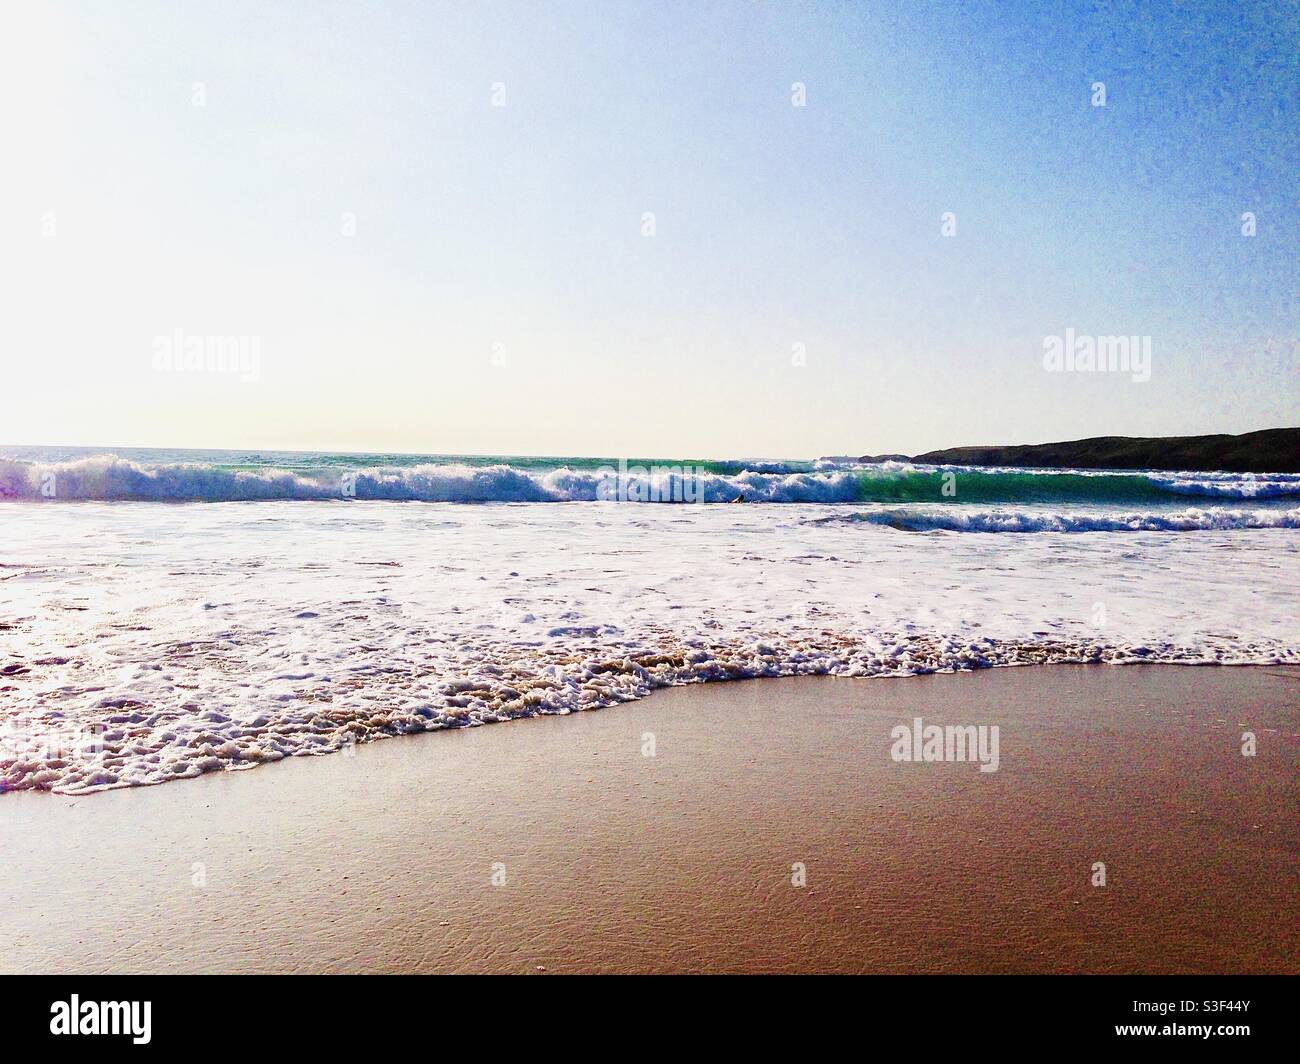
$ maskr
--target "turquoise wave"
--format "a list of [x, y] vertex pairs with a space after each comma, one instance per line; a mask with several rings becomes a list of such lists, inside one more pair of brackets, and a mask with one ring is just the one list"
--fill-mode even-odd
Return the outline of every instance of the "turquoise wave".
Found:
[[1051, 505], [1059, 507], [1124, 507], [1139, 511], [1206, 503], [1278, 506], [1300, 496], [1300, 474], [1100, 472], [919, 466], [895, 463], [867, 466], [847, 460], [789, 461], [693, 461], [295, 453], [285, 452], [138, 451], [120, 455], [82, 449], [12, 448], [0, 453], [0, 499], [166, 501], [235, 501], [339, 499], [450, 502], [579, 502], [616, 500], [656, 502], [745, 503]]
[[1287, 480], [1250, 481], [1235, 477], [1230, 480], [1200, 480], [1152, 474], [1098, 474], [950, 469], [917, 469], [863, 474], [859, 480], [858, 502], [899, 503], [904, 502], [1017, 503], [1137, 504], [1185, 501], [1189, 496], [1234, 499], [1300, 496], [1300, 482]]

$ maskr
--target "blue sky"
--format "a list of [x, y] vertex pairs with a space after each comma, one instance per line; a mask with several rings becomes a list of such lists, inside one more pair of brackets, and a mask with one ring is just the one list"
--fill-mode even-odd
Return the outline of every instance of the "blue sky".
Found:
[[[60, 4], [20, 8], [0, 50], [8, 161], [3, 195], [6, 379], [8, 442], [502, 453], [809, 456], [1122, 434], [1232, 433], [1297, 421], [1300, 9], [1294, 4], [540, 4]], [[1151, 379], [1044, 372], [1043, 339], [1065, 332], [1151, 336]], [[188, 336], [258, 338], [259, 374], [156, 373], [153, 340], [179, 328]], [[807, 106], [791, 106], [792, 83], [806, 85]], [[1092, 83], [1105, 83], [1106, 107], [1091, 106]], [[956, 236], [940, 235], [943, 213], [956, 214]], [[1257, 216], [1256, 236], [1241, 235], [1245, 211]]]

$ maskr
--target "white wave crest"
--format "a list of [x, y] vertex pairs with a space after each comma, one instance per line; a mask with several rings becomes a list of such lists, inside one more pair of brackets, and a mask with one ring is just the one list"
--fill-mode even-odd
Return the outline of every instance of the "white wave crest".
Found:
[[1171, 476], [1148, 475], [1148, 479], [1163, 489], [1181, 495], [1243, 499], [1256, 499], [1275, 498], [1300, 494], [1300, 475], [1279, 474], [1267, 476], [1252, 474], [1182, 474]]
[[852, 501], [857, 497], [858, 476], [848, 471], [776, 473], [748, 469], [733, 475], [701, 471], [689, 466], [632, 466], [624, 473], [616, 468], [527, 471], [508, 465], [424, 464], [402, 469], [325, 469], [307, 473], [278, 470], [247, 471], [192, 462], [146, 466], [110, 454], [55, 463], [0, 462], [0, 499], [23, 499], [175, 502], [355, 499], [442, 502], [565, 502], [616, 498], [634, 501], [682, 501], [729, 502], [743, 495], [746, 501], [822, 503]]
[[916, 532], [943, 531], [988, 533], [1168, 532], [1215, 531], [1300, 528], [1300, 508], [1285, 510], [1202, 509], [1190, 508], [1178, 511], [1109, 514], [1066, 513], [1022, 510], [938, 511], [907, 508], [886, 508], [878, 510], [818, 518], [814, 523], [861, 523]]
[[[958, 469], [896, 463], [844, 467], [825, 460], [810, 464], [779, 462], [726, 462], [709, 465], [675, 464], [522, 468], [506, 463], [429, 462], [411, 466], [357, 467], [322, 456], [321, 464], [285, 469], [266, 466], [247, 468], [196, 461], [142, 463], [109, 453], [60, 461], [0, 460], [0, 499], [190, 502], [348, 499], [441, 502], [580, 502], [601, 501], [728, 503], [737, 500], [765, 503], [921, 502], [939, 498], [943, 477], [949, 473], [980, 494], [969, 501], [1012, 504], [1047, 493], [1086, 503], [1142, 494], [1143, 486], [1156, 503], [1189, 495], [1218, 500], [1262, 501], [1300, 495], [1300, 476], [1235, 474], [1116, 474], [1062, 470]], [[1215, 512], [1214, 521], [1227, 520], [1225, 513]]]

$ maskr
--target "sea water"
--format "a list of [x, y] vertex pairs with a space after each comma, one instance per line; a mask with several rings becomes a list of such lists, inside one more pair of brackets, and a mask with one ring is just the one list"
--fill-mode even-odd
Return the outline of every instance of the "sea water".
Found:
[[[0, 789], [40, 788], [75, 793], [251, 767], [290, 755], [327, 753], [386, 736], [606, 707], [673, 683], [797, 674], [888, 676], [1050, 662], [1300, 663], [1300, 475], [948, 468], [832, 459], [809, 462], [312, 454], [0, 447]], [[689, 475], [697, 503], [602, 501], [602, 483]], [[638, 489], [615, 500], [684, 496]]]

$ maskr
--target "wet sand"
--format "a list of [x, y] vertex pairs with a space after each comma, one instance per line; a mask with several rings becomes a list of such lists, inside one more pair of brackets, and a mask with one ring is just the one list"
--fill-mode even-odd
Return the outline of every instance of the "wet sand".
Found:
[[[382, 741], [342, 754], [79, 798], [24, 792], [0, 797], [0, 970], [56, 972], [681, 972], [1300, 972], [1295, 900], [1300, 891], [1300, 669], [1062, 666], [900, 679], [797, 678], [675, 688], [604, 711]], [[999, 725], [1000, 770], [982, 774], [975, 764], [905, 764], [890, 759], [890, 729], [920, 715], [928, 723]], [[1256, 733], [1257, 756], [1241, 756], [1242, 731]], [[1107, 886], [1090, 886], [1094, 862], [1106, 863]], [[807, 886], [792, 885], [793, 865], [806, 866]]]

